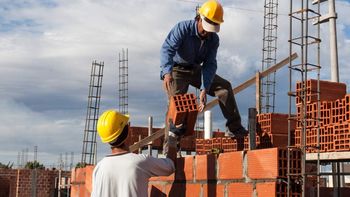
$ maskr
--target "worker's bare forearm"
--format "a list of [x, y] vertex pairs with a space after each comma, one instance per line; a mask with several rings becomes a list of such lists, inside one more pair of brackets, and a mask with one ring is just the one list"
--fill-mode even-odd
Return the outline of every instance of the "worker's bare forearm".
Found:
[[165, 154], [167, 158], [171, 159], [174, 163], [175, 165], [176, 163], [177, 147], [177, 143], [178, 137], [174, 134], [170, 132], [168, 137], [167, 138], [165, 142], [165, 145], [164, 150], [165, 150], [164, 154]]
[[170, 159], [174, 162], [174, 165], [176, 165], [177, 148], [175, 147], [171, 147], [169, 146], [167, 155], [165, 156]]

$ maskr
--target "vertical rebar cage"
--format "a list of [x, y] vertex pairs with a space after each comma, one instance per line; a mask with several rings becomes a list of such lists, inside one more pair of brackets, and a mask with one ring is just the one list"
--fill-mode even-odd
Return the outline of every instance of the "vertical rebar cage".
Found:
[[123, 48], [121, 55], [119, 52], [119, 112], [123, 114], [128, 114], [128, 49], [124, 50]]
[[97, 61], [92, 62], [89, 88], [88, 103], [86, 117], [82, 153], [81, 164], [89, 164], [93, 165], [97, 163], [97, 155], [96, 157], [97, 149], [96, 139], [97, 127], [96, 129], [99, 112], [101, 95], [102, 83], [104, 64], [103, 62], [97, 63]]
[[[262, 60], [262, 72], [266, 70], [272, 66], [276, 64], [277, 41], [278, 17], [278, 0], [265, 0], [264, 9], [263, 39]], [[275, 106], [275, 98], [276, 72], [275, 72], [263, 78], [261, 82], [261, 93], [260, 91], [261, 103], [260, 105], [262, 110], [258, 109], [259, 112], [265, 113], [274, 112]]]
[[[305, 186], [307, 175], [305, 171], [306, 161], [306, 153], [311, 149], [317, 149], [318, 154], [317, 181], [318, 179], [317, 194], [319, 197], [319, 144], [320, 96], [319, 79], [320, 81], [320, 41], [320, 25], [317, 23], [320, 19], [320, 6], [312, 6], [310, 0], [299, 0], [301, 1], [290, 0], [290, 11], [289, 15], [290, 21], [290, 29], [289, 40], [290, 54], [296, 52], [300, 54], [300, 58], [298, 62], [294, 62], [290, 61], [289, 66], [289, 96], [288, 147], [288, 196], [291, 196], [291, 189], [297, 184], [301, 184], [301, 196], [305, 197]], [[301, 174], [292, 174], [290, 167], [290, 157], [292, 149], [300, 149], [302, 153], [301, 164]], [[313, 125], [313, 128], [317, 127], [317, 145], [313, 147], [306, 146], [306, 134], [308, 125]], [[316, 116], [310, 116], [308, 105], [309, 105], [311, 96], [317, 96], [317, 105], [318, 107]], [[315, 90], [308, 88], [308, 82], [311, 78], [317, 81], [317, 90]], [[296, 122], [297, 123], [295, 131], [291, 130], [291, 124]], [[296, 115], [292, 115], [292, 106], [295, 106], [296, 110]], [[292, 145], [292, 137], [293, 133], [295, 141]]]

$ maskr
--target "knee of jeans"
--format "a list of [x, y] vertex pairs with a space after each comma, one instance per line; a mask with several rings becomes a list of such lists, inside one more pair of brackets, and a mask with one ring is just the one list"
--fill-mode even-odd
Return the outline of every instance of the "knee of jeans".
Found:
[[230, 82], [226, 80], [225, 81], [225, 82], [223, 86], [226, 90], [232, 90], [232, 86]]
[[219, 90], [217, 93], [216, 91], [216, 95], [220, 98], [226, 98], [229, 92], [229, 90], [227, 89], [223, 89]]

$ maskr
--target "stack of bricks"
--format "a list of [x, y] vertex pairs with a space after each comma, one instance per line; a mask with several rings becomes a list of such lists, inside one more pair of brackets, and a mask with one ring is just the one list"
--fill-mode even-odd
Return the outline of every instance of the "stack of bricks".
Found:
[[[288, 114], [272, 113], [265, 114], [261, 114], [257, 115], [256, 147], [257, 149], [277, 147], [286, 147], [288, 142]], [[220, 137], [209, 139], [196, 139], [196, 153], [200, 155], [203, 154], [209, 154], [215, 152], [231, 152], [236, 151], [249, 150], [249, 136], [245, 136], [247, 137], [241, 138]], [[295, 126], [295, 121], [291, 119], [291, 133], [294, 134]], [[290, 138], [294, 139], [294, 135]], [[293, 145], [294, 140], [291, 140]]]
[[[261, 114], [257, 115], [257, 130], [256, 134], [257, 136], [256, 145], [258, 149], [261, 148], [282, 147], [286, 147], [288, 144], [288, 114], [274, 113], [268, 113], [264, 114]], [[293, 120], [289, 120], [291, 121], [290, 125], [291, 133], [294, 133], [295, 127], [295, 121]]]
[[220, 137], [213, 137], [215, 138], [207, 139], [196, 139], [196, 154], [201, 155], [205, 154], [218, 153], [223, 153], [237, 151], [248, 150], [249, 148], [249, 139], [248, 137], [240, 138]]
[[197, 117], [198, 111], [198, 106], [196, 102], [196, 97], [194, 94], [190, 93], [190, 94], [179, 95], [171, 96], [170, 99], [168, 112], [167, 116], [167, 120], [171, 120], [173, 124], [177, 125], [185, 123], [187, 129], [185, 133], [185, 136], [189, 136], [193, 135], [194, 131], [194, 128]]
[[[301, 82], [297, 82], [296, 87], [297, 96], [296, 99], [297, 121], [295, 133], [295, 145], [300, 147], [302, 138], [303, 126], [305, 124], [306, 141], [305, 142], [307, 152], [317, 152], [317, 133], [319, 128], [320, 140], [320, 152], [342, 151], [346, 151], [350, 150], [350, 132], [349, 128], [350, 120], [350, 95], [346, 95], [346, 86], [344, 83], [340, 83], [325, 81], [320, 81], [320, 106], [318, 106], [317, 95], [317, 80], [311, 80], [306, 81], [306, 106], [303, 105], [302, 95], [303, 85]], [[306, 118], [304, 122], [301, 121], [305, 109]], [[318, 115], [318, 107], [320, 110], [319, 116]], [[319, 118], [319, 124], [317, 120]]]
[[[219, 154], [216, 158], [214, 154], [204, 155], [188, 156], [177, 159], [177, 170], [173, 175], [166, 177], [155, 177], [150, 179], [149, 186], [149, 192], [148, 196], [197, 196], [201, 197], [208, 196], [215, 196], [220, 197], [229, 196], [233, 196], [282, 197], [287, 197], [287, 184], [286, 180], [287, 168], [287, 150], [279, 148], [264, 149], [247, 151], [238, 151]], [[300, 151], [293, 150], [290, 158], [290, 162], [292, 173], [301, 173], [301, 166]], [[297, 197], [301, 196], [301, 187], [297, 184], [298, 180], [293, 179], [290, 192], [291, 196]]]
[[92, 188], [92, 177], [93, 171], [95, 166], [89, 165], [83, 168], [74, 168], [71, 172], [71, 191], [70, 196], [75, 197], [89, 197], [91, 196]]

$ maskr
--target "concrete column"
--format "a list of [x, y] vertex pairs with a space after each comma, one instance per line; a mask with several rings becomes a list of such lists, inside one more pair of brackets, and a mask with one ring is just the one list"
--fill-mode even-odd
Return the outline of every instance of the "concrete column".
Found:
[[335, 0], [329, 0], [329, 14], [330, 18], [329, 18], [330, 40], [330, 50], [331, 70], [331, 81], [335, 82], [339, 82], [339, 76], [338, 59], [337, 44], [337, 40], [336, 21], [337, 15], [335, 11]]
[[208, 139], [212, 138], [212, 122], [211, 111], [205, 111], [204, 114], [204, 139]]

